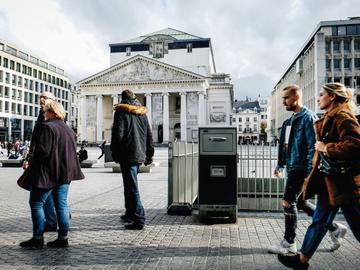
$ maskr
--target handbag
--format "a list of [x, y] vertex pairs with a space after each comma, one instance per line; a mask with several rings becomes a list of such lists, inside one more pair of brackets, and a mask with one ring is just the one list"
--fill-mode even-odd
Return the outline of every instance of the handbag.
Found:
[[336, 160], [331, 159], [323, 153], [319, 151], [320, 157], [320, 161], [318, 167], [318, 168], [324, 175], [331, 176], [338, 176], [356, 174], [357, 171], [359, 171], [360, 166], [359, 162]]
[[31, 180], [29, 176], [30, 168], [30, 167], [25, 170], [24, 170], [22, 175], [21, 175], [17, 181], [18, 186], [27, 190], [30, 190], [31, 188]]

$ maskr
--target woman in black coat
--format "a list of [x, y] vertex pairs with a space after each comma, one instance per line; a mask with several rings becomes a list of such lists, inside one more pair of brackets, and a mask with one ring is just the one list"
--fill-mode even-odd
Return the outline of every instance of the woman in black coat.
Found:
[[31, 213], [33, 224], [33, 237], [29, 240], [19, 244], [23, 247], [42, 247], [44, 243], [43, 236], [45, 223], [43, 205], [49, 195], [52, 193], [57, 214], [59, 228], [58, 233], [58, 238], [54, 241], [46, 243], [50, 247], [64, 247], [68, 246], [68, 241], [67, 236], [69, 228], [69, 212], [67, 202], [67, 198], [69, 185], [72, 180], [77, 180], [84, 179], [84, 175], [81, 171], [79, 162], [76, 151], [75, 134], [64, 122], [65, 112], [61, 104], [56, 102], [52, 102], [44, 106], [45, 122], [41, 125], [40, 130], [35, 140], [34, 153], [31, 159], [26, 178], [30, 191], [30, 201]]

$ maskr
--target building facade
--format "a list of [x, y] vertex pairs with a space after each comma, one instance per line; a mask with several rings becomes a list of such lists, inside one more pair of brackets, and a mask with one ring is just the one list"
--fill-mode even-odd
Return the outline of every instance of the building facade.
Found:
[[151, 126], [155, 143], [166, 143], [178, 139], [184, 141], [198, 141], [198, 127], [206, 125], [230, 125], [233, 91], [229, 75], [216, 72], [210, 39], [201, 38], [170, 28], [162, 30], [133, 39], [122, 43], [110, 44], [110, 67], [77, 83], [80, 94], [79, 131], [80, 135], [79, 140], [86, 140], [90, 142], [99, 142], [110, 139], [113, 116], [112, 106], [120, 102], [120, 95], [123, 90], [130, 89], [135, 93], [140, 102], [148, 108], [147, 116]]
[[316, 101], [322, 85], [328, 82], [340, 82], [349, 87], [354, 88], [355, 92], [354, 99], [358, 106], [360, 105], [360, 17], [354, 17], [347, 20], [331, 21], [324, 21], [319, 23], [311, 35], [289, 66], [272, 91], [271, 106], [271, 122], [272, 138], [279, 138], [279, 130], [284, 120], [290, 116], [290, 113], [286, 111], [282, 103], [281, 97], [283, 88], [290, 84], [297, 84], [303, 89], [303, 99], [304, 105], [318, 114], [322, 113], [317, 106]]
[[52, 92], [60, 103], [63, 105], [67, 113], [69, 109], [69, 98], [68, 79], [63, 69], [18, 48], [10, 44], [0, 40], [0, 141], [14, 141], [18, 139], [24, 140], [29, 139], [40, 109], [39, 98], [41, 92], [46, 91]]

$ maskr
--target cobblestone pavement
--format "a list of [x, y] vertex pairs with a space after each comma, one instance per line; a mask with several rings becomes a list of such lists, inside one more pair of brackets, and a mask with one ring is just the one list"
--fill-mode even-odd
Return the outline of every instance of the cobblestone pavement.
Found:
[[[285, 269], [278, 262], [276, 256], [267, 253], [266, 248], [272, 243], [276, 243], [281, 239], [284, 225], [282, 213], [265, 213], [239, 212], [238, 224], [224, 224], [204, 225], [199, 223], [196, 216], [170, 216], [166, 215], [167, 191], [167, 153], [165, 148], [157, 149], [155, 160], [160, 161], [160, 166], [153, 169], [152, 174], [139, 174], [139, 185], [147, 216], [146, 228], [141, 231], [126, 231], [119, 217], [123, 213], [124, 207], [121, 175], [103, 167], [103, 163], [98, 163], [95, 168], [83, 169], [86, 180], [71, 183], [69, 199], [72, 214], [71, 229], [69, 236], [70, 246], [66, 249], [50, 249], [46, 247], [39, 250], [24, 249], [19, 247], [19, 243], [31, 237], [31, 222], [28, 201], [29, 193], [17, 187], [16, 181], [21, 173], [21, 168], [0, 168], [0, 269], [206, 269]], [[360, 269], [360, 246], [350, 231], [346, 236], [343, 244], [337, 252], [329, 253], [330, 240], [327, 235], [311, 262], [311, 269]], [[300, 215], [298, 234], [298, 241], [302, 240], [310, 220], [304, 215]], [[56, 233], [45, 233], [45, 241], [56, 239]], [[90, 158], [96, 157], [99, 153], [98, 149], [89, 149]], [[339, 215], [337, 219], [345, 223], [343, 217]]]

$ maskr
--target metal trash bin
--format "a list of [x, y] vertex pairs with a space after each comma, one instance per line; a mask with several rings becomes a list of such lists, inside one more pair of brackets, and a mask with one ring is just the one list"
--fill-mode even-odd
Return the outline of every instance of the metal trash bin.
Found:
[[199, 214], [200, 221], [207, 221], [212, 218], [223, 218], [232, 223], [237, 222], [237, 140], [236, 127], [199, 127], [199, 188], [198, 192]]

